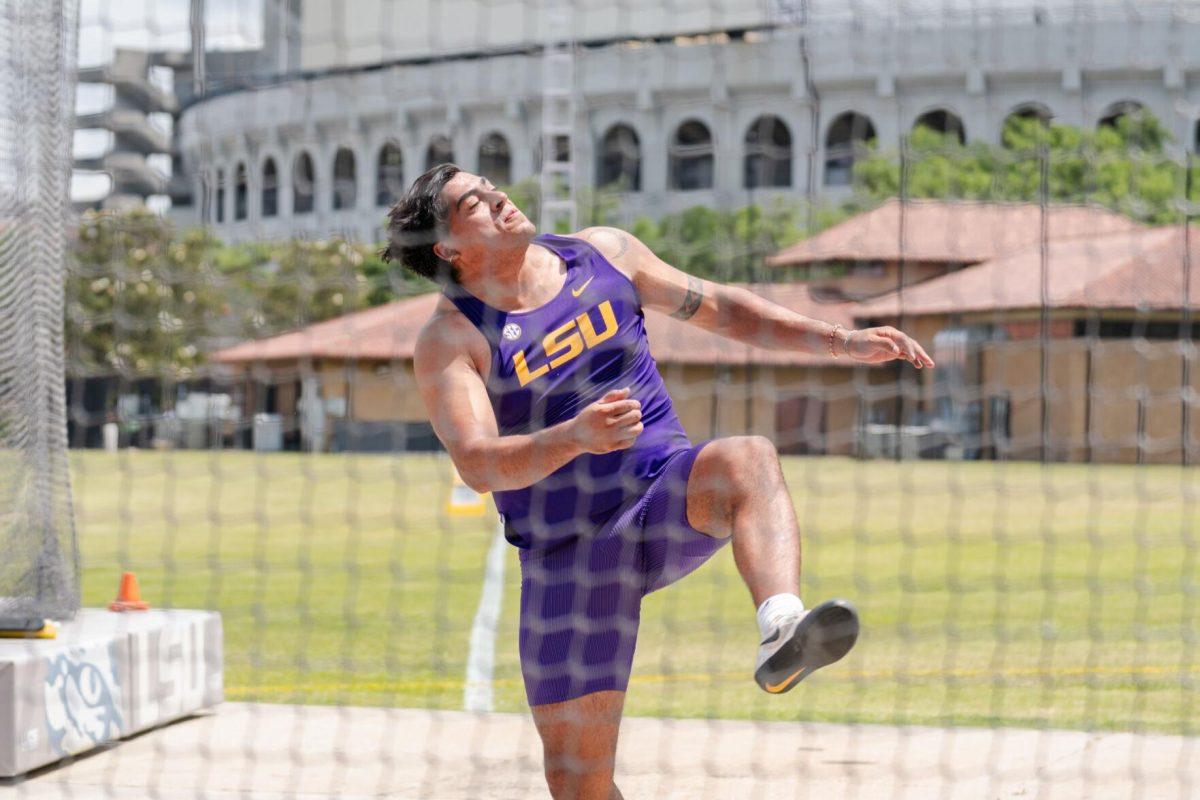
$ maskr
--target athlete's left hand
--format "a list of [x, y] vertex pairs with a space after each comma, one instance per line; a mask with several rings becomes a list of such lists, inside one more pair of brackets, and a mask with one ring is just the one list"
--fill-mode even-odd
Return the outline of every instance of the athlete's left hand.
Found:
[[851, 358], [864, 363], [873, 364], [899, 359], [906, 360], [918, 369], [935, 366], [934, 361], [913, 338], [891, 326], [884, 326], [857, 330], [851, 332], [845, 346], [846, 351]]

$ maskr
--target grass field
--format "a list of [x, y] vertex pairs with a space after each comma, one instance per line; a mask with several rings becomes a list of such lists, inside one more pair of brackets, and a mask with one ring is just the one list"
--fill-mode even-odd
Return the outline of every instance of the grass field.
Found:
[[[834, 595], [852, 598], [862, 613], [864, 632], [851, 656], [781, 698], [763, 695], [749, 678], [757, 639], [751, 604], [727, 548], [697, 573], [646, 600], [627, 712], [635, 715], [1073, 727], [1196, 733], [1200, 671], [1197, 631], [1200, 471], [1168, 467], [864, 462], [830, 458], [793, 458], [784, 462], [804, 534], [804, 597], [810, 604]], [[134, 569], [152, 605], [219, 609], [224, 615], [227, 695], [229, 699], [460, 708], [468, 638], [494, 523], [491, 518], [451, 518], [442, 511], [449, 488], [449, 462], [440, 456], [257, 455], [243, 452], [100, 453], [72, 452], [73, 488], [84, 566], [84, 603], [101, 606], [113, 597], [120, 569]], [[518, 573], [515, 551], [509, 550], [496, 672], [497, 710], [525, 708], [516, 651]]]

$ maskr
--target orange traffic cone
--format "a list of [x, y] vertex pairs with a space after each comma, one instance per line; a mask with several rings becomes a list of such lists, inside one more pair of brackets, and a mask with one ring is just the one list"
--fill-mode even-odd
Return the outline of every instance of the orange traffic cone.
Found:
[[109, 609], [116, 612], [129, 611], [143, 611], [149, 609], [149, 605], [141, 599], [140, 590], [135, 574], [131, 572], [126, 572], [122, 575], [119, 592], [116, 600], [109, 604]]

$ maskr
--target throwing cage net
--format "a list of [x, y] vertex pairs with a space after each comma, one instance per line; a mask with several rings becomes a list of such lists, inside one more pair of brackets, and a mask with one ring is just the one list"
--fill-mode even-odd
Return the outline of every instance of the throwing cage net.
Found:
[[[158, 795], [545, 797], [542, 744], [531, 717], [522, 657], [534, 652], [571, 686], [587, 686], [616, 626], [637, 630], [614, 773], [625, 797], [1188, 797], [1200, 790], [1197, 739], [1197, 307], [1200, 3], [994, 0], [923, 2], [593, 2], [589, 0], [277, 0], [132, 3], [4, 3], [0, 207], [1, 616], [69, 617], [77, 603], [74, 525], [79, 529], [83, 606], [107, 607], [122, 572], [134, 572], [153, 613], [219, 612], [221, 621], [145, 646], [135, 612], [79, 617], [79, 635], [124, 624], [137, 635], [109, 660], [51, 656], [29, 641], [10, 653], [48, 666], [12, 691], [31, 712], [0, 728], [0, 749], [46, 755], [33, 767], [0, 765], [28, 796], [137, 792]], [[778, 697], [755, 686], [756, 611], [729, 547], [674, 584], [638, 597], [633, 622], [612, 622], [600, 584], [643, 580], [622, 566], [603, 579], [581, 566], [537, 596], [527, 584], [537, 562], [508, 543], [493, 500], [464, 484], [434, 433], [413, 372], [417, 335], [439, 302], [438, 286], [381, 257], [389, 209], [425, 170], [448, 161], [489, 179], [548, 234], [615, 226], [688, 274], [746, 288], [794, 312], [851, 330], [891, 325], [915, 337], [938, 363], [934, 370], [725, 338], [653, 309], [638, 318], [679, 420], [692, 442], [756, 435], [777, 453], [803, 538], [802, 599], [846, 597], [858, 607], [863, 631], [849, 655]], [[584, 309], [568, 352], [602, 346], [603, 311]], [[538, 330], [521, 362], [532, 381], [559, 368]], [[180, 720], [87, 759], [55, 761], [180, 716]], [[68, 111], [75, 104], [73, 209], [66, 206]], [[597, 478], [568, 469], [556, 490], [591, 493]], [[638, 523], [648, 540], [667, 529], [651, 509]], [[562, 611], [531, 623], [532, 604]], [[774, 455], [752, 477], [768, 481]]]
[[63, 293], [67, 242], [70, 123], [74, 103], [75, 11], [73, 3], [34, 6], [8, 1], [0, 9], [0, 35], [4, 42], [3, 78], [0, 87], [0, 371], [0, 531], [0, 627], [41, 627], [43, 618], [70, 618], [79, 607], [78, 558], [68, 477], [63, 344]]

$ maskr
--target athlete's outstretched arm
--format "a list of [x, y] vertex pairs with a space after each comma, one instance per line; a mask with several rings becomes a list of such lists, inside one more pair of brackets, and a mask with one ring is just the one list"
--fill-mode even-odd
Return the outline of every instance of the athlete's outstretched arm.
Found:
[[480, 493], [524, 488], [534, 484], [583, 453], [603, 453], [630, 447], [642, 430], [640, 402], [629, 398], [629, 389], [613, 390], [587, 407], [575, 418], [532, 434], [501, 436], [477, 362], [486, 359], [486, 344], [482, 356], [473, 353], [469, 337], [478, 335], [470, 325], [447, 314], [436, 314], [419, 334], [414, 355], [414, 368], [418, 386], [436, 434], [447, 449], [463, 481]]
[[592, 227], [580, 233], [634, 282], [643, 306], [661, 311], [737, 341], [770, 349], [799, 350], [812, 353], [828, 353], [832, 334], [837, 355], [846, 354], [867, 364], [903, 358], [919, 368], [934, 366], [934, 362], [914, 339], [889, 325], [849, 332], [822, 321], [810, 318], [768, 300], [742, 287], [724, 285], [692, 276], [664, 262], [633, 235], [615, 228]]

